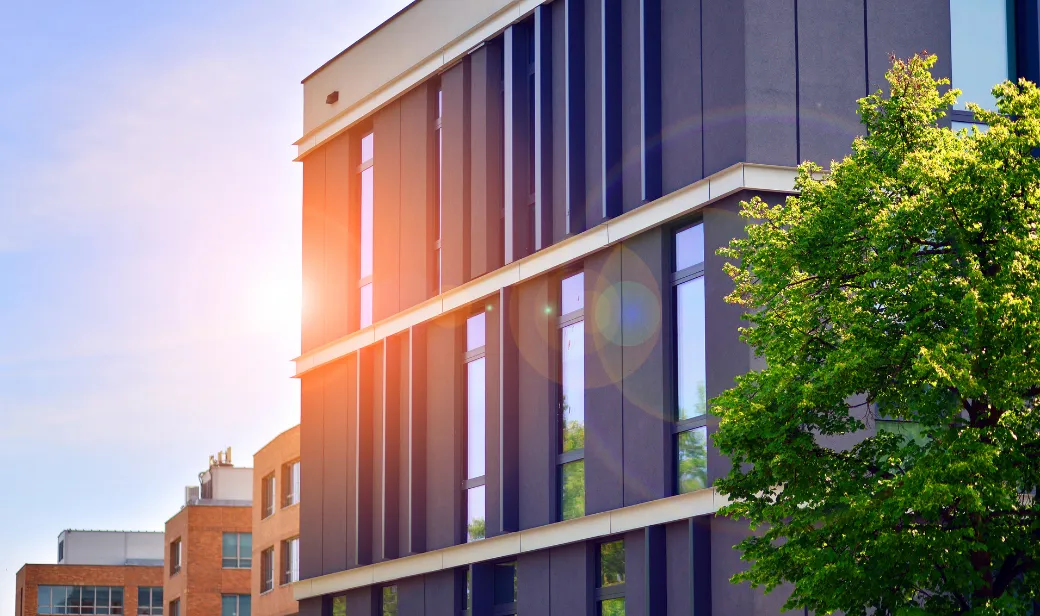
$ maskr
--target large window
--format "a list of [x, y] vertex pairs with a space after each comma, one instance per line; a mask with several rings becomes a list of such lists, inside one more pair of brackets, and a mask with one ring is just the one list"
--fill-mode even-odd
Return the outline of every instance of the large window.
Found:
[[597, 609], [597, 616], [625, 616], [625, 584], [626, 580], [625, 565], [625, 551], [624, 542], [619, 540], [600, 544], [598, 550], [596, 568], [596, 587], [594, 595]]
[[382, 616], [398, 616], [398, 589], [396, 585], [383, 587], [381, 600]]
[[299, 537], [295, 537], [282, 542], [282, 584], [289, 584], [299, 581]]
[[485, 460], [486, 424], [486, 320], [485, 313], [481, 312], [469, 318], [466, 324], [466, 345], [465, 364], [467, 396], [466, 401], [466, 473], [465, 490], [466, 512], [466, 542], [484, 539], [486, 535], [485, 500], [486, 490], [486, 469]]
[[584, 367], [584, 273], [578, 273], [563, 279], [561, 285], [559, 326], [561, 347], [558, 456], [560, 495], [560, 518], [566, 520], [583, 516], [585, 512], [585, 476], [584, 459], [585, 429], [584, 402], [585, 390]]
[[176, 574], [181, 570], [182, 560], [182, 546], [181, 539], [179, 538], [170, 543], [169, 550], [170, 575]]
[[261, 551], [260, 592], [264, 593], [272, 590], [274, 586], [274, 548], [272, 547]]
[[138, 607], [137, 614], [140, 616], [162, 616], [164, 612], [163, 587], [138, 587]]
[[275, 473], [270, 474], [261, 479], [262, 518], [266, 518], [272, 515], [275, 511], [276, 493], [276, 486]]
[[283, 466], [283, 485], [284, 489], [283, 502], [283, 507], [291, 506], [299, 503], [300, 499], [300, 461], [296, 460]]
[[222, 564], [223, 568], [242, 568], [247, 569], [251, 567], [251, 556], [252, 550], [251, 537], [251, 533], [224, 533], [222, 545]]
[[435, 178], [437, 189], [437, 203], [435, 257], [437, 270], [437, 294], [443, 290], [443, 172], [443, 90], [438, 88], [437, 94], [435, 128], [437, 149]]
[[359, 316], [359, 327], [364, 328], [372, 324], [373, 316], [373, 265], [374, 243], [374, 134], [370, 133], [361, 138], [361, 163], [358, 170], [360, 177], [360, 237], [359, 280], [360, 297]]
[[950, 0], [952, 85], [963, 91], [958, 104], [958, 109], [965, 109], [965, 103], [974, 102], [985, 108], [995, 108], [995, 100], [990, 93], [993, 85], [1015, 77], [1014, 56], [1014, 11], [1008, 11], [1010, 3], [1006, 0]]
[[38, 589], [38, 614], [98, 614], [102, 615], [119, 614], [124, 614], [124, 591], [122, 587], [97, 586], [58, 586], [40, 585]]
[[680, 230], [675, 236], [674, 272], [672, 280], [675, 291], [676, 312], [676, 414], [674, 428], [677, 457], [676, 465], [677, 493], [684, 493], [707, 487], [707, 448], [706, 417], [707, 407], [704, 294], [704, 244], [703, 225], [699, 223]]
[[221, 616], [251, 616], [251, 596], [247, 594], [226, 594], [222, 595]]

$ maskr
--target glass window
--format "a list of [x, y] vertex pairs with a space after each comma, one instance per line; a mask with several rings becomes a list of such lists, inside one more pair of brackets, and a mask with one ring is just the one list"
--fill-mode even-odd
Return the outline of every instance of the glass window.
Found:
[[707, 487], [707, 438], [706, 427], [701, 427], [681, 432], [677, 436], [679, 493], [686, 493]]
[[374, 167], [370, 167], [361, 172], [361, 230], [360, 245], [361, 249], [360, 270], [361, 279], [373, 274], [373, 233], [374, 203]]
[[170, 571], [171, 575], [180, 571], [182, 562], [181, 544], [181, 540], [177, 539], [170, 544]]
[[261, 575], [260, 579], [261, 587], [261, 593], [267, 592], [273, 589], [274, 585], [274, 547], [261, 551]]
[[225, 568], [251, 568], [251, 533], [223, 533], [223, 539], [222, 552], [223, 562], [222, 566]]
[[625, 583], [625, 549], [623, 540], [600, 544], [599, 556], [600, 564], [597, 585], [602, 588]]
[[486, 396], [485, 365], [486, 359], [482, 357], [467, 364], [467, 472], [467, 479], [474, 479], [485, 475], [485, 445], [486, 437], [485, 414]]
[[360, 293], [360, 298], [361, 302], [360, 309], [360, 322], [359, 326], [362, 328], [370, 326], [373, 321], [373, 312], [372, 283], [361, 286]]
[[509, 563], [499, 563], [494, 566], [494, 605], [504, 605], [517, 602], [516, 562]]
[[697, 224], [677, 233], [675, 237], [675, 270], [680, 271], [704, 262], [704, 246], [703, 225]]
[[580, 459], [575, 461], [566, 463], [561, 465], [561, 519], [567, 520], [585, 516], [585, 483], [584, 460]]
[[226, 594], [222, 596], [222, 605], [221, 616], [251, 616], [251, 596], [246, 594]]
[[362, 162], [366, 162], [374, 158], [374, 133], [369, 133], [362, 138], [361, 143], [361, 158]]
[[485, 504], [485, 486], [481, 485], [467, 490], [467, 511], [466, 530], [467, 532], [466, 541], [471, 542], [484, 539], [486, 535]]
[[138, 616], [162, 616], [164, 603], [163, 598], [163, 587], [138, 587]]
[[486, 342], [486, 318], [485, 313], [481, 312], [471, 317], [467, 320], [467, 351], [472, 351], [484, 346]]
[[299, 581], [299, 537], [294, 537], [283, 542], [283, 563], [282, 584], [288, 584]]
[[398, 596], [397, 585], [391, 586], [383, 587], [382, 592], [382, 616], [397, 616], [398, 612]]
[[625, 616], [625, 598], [615, 598], [600, 602], [599, 616]]
[[569, 277], [563, 280], [561, 286], [561, 315], [566, 315], [584, 308], [584, 276], [583, 272]]
[[678, 285], [676, 292], [677, 316], [678, 419], [683, 420], [705, 415], [707, 403], [706, 384], [705, 316], [704, 299], [704, 277], [698, 277]]
[[951, 121], [951, 128], [954, 132], [958, 132], [962, 130], [969, 130], [969, 133], [973, 128], [985, 134], [989, 129], [989, 125], [985, 124], [968, 122]]
[[[50, 586], [44, 585], [38, 587], [38, 614], [76, 614], [123, 615], [123, 587], [93, 586]], [[149, 613], [162, 614], [161, 606], [158, 611]]]
[[345, 596], [337, 596], [332, 598], [332, 616], [346, 616], [346, 600]]
[[287, 507], [293, 505], [298, 504], [300, 499], [300, 461], [297, 460], [286, 465], [283, 469], [283, 476], [284, 494], [283, 507]]
[[1009, 30], [1013, 25], [1006, 0], [950, 0], [952, 85], [962, 91], [957, 107], [964, 110], [967, 102], [974, 102], [985, 108], [995, 109], [995, 100], [990, 93], [993, 86], [1012, 77], [1011, 51], [1008, 39]]
[[170, 602], [170, 616], [180, 616], [180, 599], [175, 600]]
[[561, 396], [561, 412], [562, 442], [561, 451], [565, 452], [584, 448], [584, 322], [580, 321], [562, 328]]
[[437, 169], [435, 177], [437, 182], [438, 203], [436, 222], [437, 227], [436, 238], [436, 258], [438, 277], [438, 293], [443, 289], [443, 201], [443, 109], [443, 91], [438, 88], [437, 97], [437, 104], [435, 130], [438, 150], [436, 160]]
[[262, 511], [263, 519], [273, 515], [275, 508], [274, 504], [276, 491], [275, 478], [274, 472], [262, 479]]

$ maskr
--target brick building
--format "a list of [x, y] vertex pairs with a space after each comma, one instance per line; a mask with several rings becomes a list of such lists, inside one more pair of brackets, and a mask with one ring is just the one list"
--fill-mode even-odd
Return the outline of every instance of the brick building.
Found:
[[292, 594], [291, 584], [299, 580], [300, 486], [300, 453], [299, 426], [295, 426], [277, 436], [254, 455], [253, 504], [252, 514], [254, 566], [252, 576], [253, 616], [285, 616], [298, 613], [298, 605]]
[[33, 616], [37, 614], [122, 614], [161, 615], [163, 608], [162, 533], [66, 530], [58, 537], [58, 564], [26, 564], [16, 573], [15, 616]]
[[162, 582], [168, 616], [251, 616], [250, 571], [252, 560], [252, 469], [231, 466], [229, 453], [227, 461], [221, 456], [211, 462], [210, 468], [200, 475], [200, 487], [188, 487], [185, 504], [180, 511], [165, 523], [165, 565], [163, 569]]

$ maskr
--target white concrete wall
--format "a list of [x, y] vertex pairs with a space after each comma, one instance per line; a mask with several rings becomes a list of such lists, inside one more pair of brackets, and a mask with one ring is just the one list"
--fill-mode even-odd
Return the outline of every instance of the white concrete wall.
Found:
[[63, 531], [58, 540], [65, 540], [63, 564], [80, 565], [122, 565], [131, 559], [137, 560], [144, 559], [162, 560], [164, 555], [164, 535], [160, 532], [85, 531]]
[[221, 467], [215, 467], [210, 469], [213, 480], [213, 490], [212, 499], [217, 500], [231, 500], [252, 501], [252, 489], [253, 469], [249, 468]]

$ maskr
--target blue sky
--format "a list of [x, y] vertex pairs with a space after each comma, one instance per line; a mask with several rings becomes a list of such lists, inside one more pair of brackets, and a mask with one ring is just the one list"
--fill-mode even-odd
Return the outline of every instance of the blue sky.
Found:
[[238, 464], [250, 464], [253, 451], [299, 420], [299, 393], [290, 361], [299, 351], [300, 165], [291, 162], [302, 122], [302, 78], [404, 5], [406, 0], [352, 0], [120, 2], [11, 2], [0, 2], [0, 226], [0, 465], [7, 470], [0, 510], [0, 614], [13, 614], [15, 573], [26, 562], [55, 562], [57, 533], [66, 528], [161, 530], [211, 453], [232, 445]]

